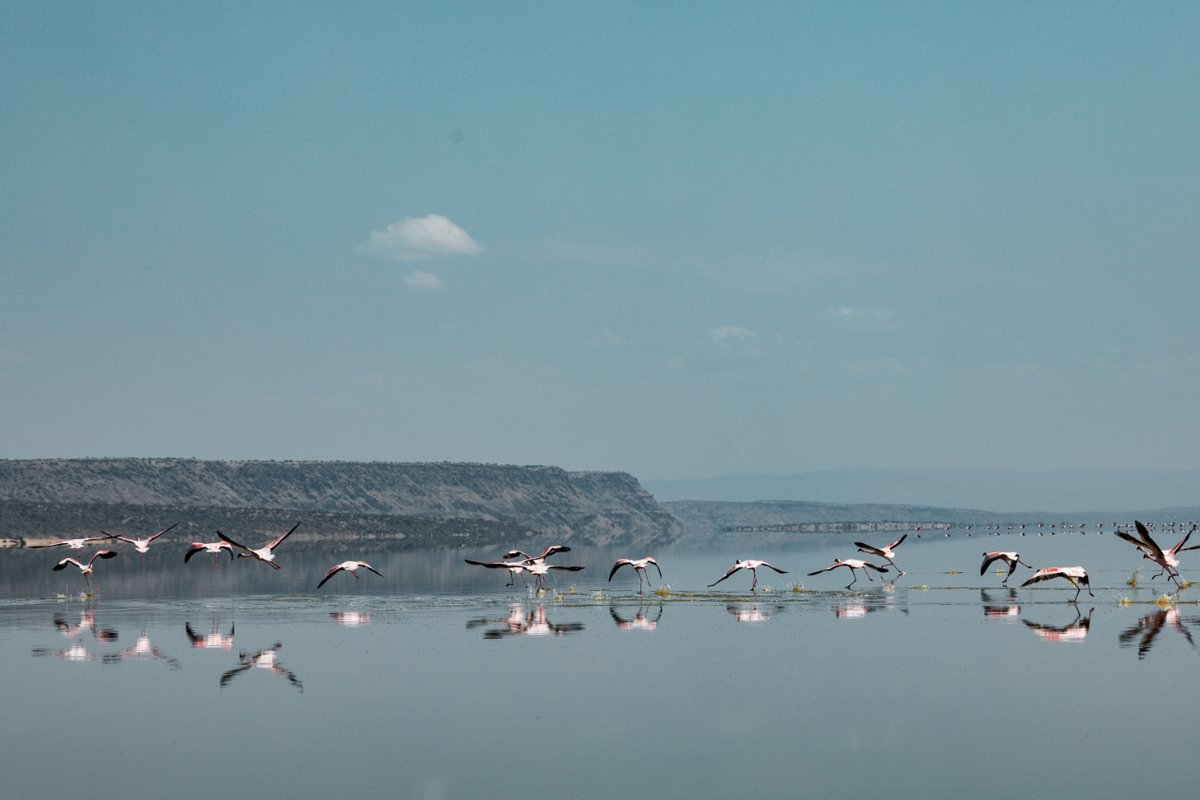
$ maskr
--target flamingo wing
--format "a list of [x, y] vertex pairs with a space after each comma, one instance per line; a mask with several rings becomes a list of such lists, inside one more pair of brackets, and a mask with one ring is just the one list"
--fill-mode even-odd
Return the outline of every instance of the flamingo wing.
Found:
[[743, 568], [740, 564], [736, 563], [728, 569], [723, 576], [713, 583], [709, 584], [709, 588], [718, 584]]
[[613, 577], [619, 569], [621, 567], [627, 565], [633, 566], [633, 562], [629, 559], [618, 559], [612, 568], [608, 577], [608, 581], [611, 581]]
[[317, 586], [318, 589], [322, 587], [332, 576], [343, 569], [343, 566], [339, 564], [329, 569]]
[[296, 530], [301, 523], [298, 522], [284, 534], [271, 541], [266, 547], [267, 550], [271, 551], [280, 544]]

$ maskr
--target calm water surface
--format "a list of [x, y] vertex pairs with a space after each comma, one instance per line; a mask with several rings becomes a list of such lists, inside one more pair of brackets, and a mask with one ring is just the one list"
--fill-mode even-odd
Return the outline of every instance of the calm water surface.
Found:
[[[1, 765], [10, 797], [451, 797], [702, 797], [763, 795], [828, 797], [1129, 796], [1163, 785], [1184, 789], [1200, 779], [1191, 739], [1200, 699], [1193, 680], [1200, 669], [1200, 589], [1185, 589], [1170, 608], [1154, 604], [1164, 587], [1141, 568], [1139, 589], [1125, 584], [1141, 561], [1129, 545], [1095, 535], [1039, 539], [1014, 537], [905, 542], [896, 559], [908, 574], [890, 583], [860, 581], [848, 592], [844, 572], [805, 576], [854, 548], [822, 546], [772, 552], [658, 553], [670, 594], [638, 596], [634, 572], [605, 581], [614, 557], [641, 553], [571, 552], [561, 562], [587, 564], [585, 572], [556, 575], [559, 592], [540, 598], [504, 585], [505, 575], [466, 566], [461, 557], [491, 559], [496, 553], [407, 554], [369, 559], [386, 577], [337, 575], [319, 595], [313, 588], [333, 559], [287, 560], [279, 573], [246, 561], [167, 566], [129, 553], [97, 567], [97, 596], [81, 600], [79, 574], [48, 572], [57, 550], [0, 560]], [[1052, 583], [1011, 591], [999, 587], [1003, 575], [977, 573], [983, 549], [1017, 549], [1036, 566], [1084, 564], [1093, 575], [1095, 598]], [[741, 573], [708, 590], [736, 557], [766, 557], [790, 574], [761, 573], [757, 597]]]

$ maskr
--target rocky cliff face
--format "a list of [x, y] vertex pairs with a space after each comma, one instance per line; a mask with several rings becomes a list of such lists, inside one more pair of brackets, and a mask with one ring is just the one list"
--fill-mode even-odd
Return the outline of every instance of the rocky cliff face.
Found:
[[[473, 522], [476, 531], [495, 525], [497, 534], [511, 539], [515, 530], [557, 541], [599, 545], [624, 543], [648, 546], [669, 543], [683, 534], [682, 526], [649, 495], [632, 476], [622, 473], [570, 472], [554, 467], [443, 463], [212, 461], [181, 459], [46, 459], [0, 461], [0, 501], [11, 501], [25, 510], [20, 514], [0, 515], [0, 525], [34, 517], [44, 526], [55, 524], [54, 507], [62, 507], [61, 528], [49, 535], [65, 536], [86, 518], [79, 509], [91, 507], [153, 508], [182, 516], [203, 509], [206, 517], [219, 517], [222, 509], [247, 517], [248, 510], [304, 512], [340, 537], [352, 537], [359, 528], [378, 534], [380, 517], [390, 517], [410, 527], [413, 541], [445, 540], [444, 545], [453, 545], [453, 521]], [[0, 536], [28, 536], [22, 531], [0, 530]], [[322, 534], [306, 524], [309, 535]]]

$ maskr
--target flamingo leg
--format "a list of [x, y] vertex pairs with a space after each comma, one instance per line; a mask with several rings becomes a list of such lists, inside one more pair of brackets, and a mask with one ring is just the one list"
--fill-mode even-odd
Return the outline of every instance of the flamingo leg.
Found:
[[857, 571], [853, 568], [851, 568], [852, 576], [853, 576], [852, 580], [846, 587], [848, 590], [857, 580]]

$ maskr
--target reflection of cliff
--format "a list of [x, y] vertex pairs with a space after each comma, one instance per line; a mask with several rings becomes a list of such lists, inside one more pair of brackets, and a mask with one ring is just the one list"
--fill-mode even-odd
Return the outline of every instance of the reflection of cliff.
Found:
[[222, 462], [179, 459], [46, 459], [42, 460], [0, 460], [0, 510], [0, 536], [31, 538], [108, 530], [152, 530], [177, 519], [194, 530], [232, 529], [266, 534], [300, 520], [304, 523], [295, 538], [366, 540], [390, 546], [419, 547], [510, 543], [531, 535], [601, 545], [616, 542], [651, 545], [670, 542], [680, 536], [683, 528], [628, 473], [568, 472], [558, 468], [446, 463], [426, 464], [331, 462]]

